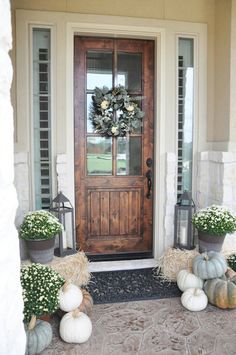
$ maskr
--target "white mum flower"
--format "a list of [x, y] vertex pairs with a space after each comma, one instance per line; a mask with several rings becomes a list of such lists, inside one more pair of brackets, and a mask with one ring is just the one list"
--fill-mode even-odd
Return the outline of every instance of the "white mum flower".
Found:
[[107, 100], [103, 100], [101, 103], [101, 108], [104, 110], [108, 108], [109, 106], [109, 102]]
[[117, 126], [113, 126], [111, 129], [112, 134], [115, 134], [117, 132], [118, 128]]
[[127, 111], [131, 112], [134, 111], [134, 105], [130, 104], [131, 105], [126, 106]]

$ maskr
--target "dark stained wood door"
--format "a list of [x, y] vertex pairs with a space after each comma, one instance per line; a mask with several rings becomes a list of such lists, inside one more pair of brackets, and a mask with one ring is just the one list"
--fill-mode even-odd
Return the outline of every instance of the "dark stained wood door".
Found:
[[[151, 256], [153, 243], [153, 213], [152, 198], [148, 194], [148, 188], [153, 188], [151, 179], [153, 167], [151, 161], [153, 161], [153, 101], [154, 85], [153, 81], [154, 65], [154, 41], [140, 40], [81, 37], [75, 35], [74, 49], [74, 84], [75, 120], [74, 124], [75, 142], [75, 175], [76, 207], [76, 229], [78, 246], [89, 255], [95, 257], [114, 258], [145, 256]], [[127, 137], [112, 137], [106, 138], [94, 133], [89, 116], [92, 95], [96, 86], [100, 88], [104, 86], [111, 88], [120, 85], [125, 86], [130, 96], [143, 96], [139, 104], [144, 112], [143, 127]], [[147, 174], [150, 178], [148, 183]]]

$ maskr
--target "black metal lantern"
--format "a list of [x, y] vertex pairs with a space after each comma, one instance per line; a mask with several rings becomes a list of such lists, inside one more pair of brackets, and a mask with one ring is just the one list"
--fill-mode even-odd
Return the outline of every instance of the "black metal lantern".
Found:
[[184, 191], [184, 193], [180, 196], [179, 200], [175, 206], [175, 215], [174, 238], [174, 247], [184, 249], [189, 249], [189, 250], [194, 248], [194, 235], [192, 221], [192, 216], [195, 210], [195, 205], [193, 201], [188, 192], [189, 191]]
[[[54, 213], [62, 224], [64, 229], [59, 233], [59, 248], [60, 249], [56, 248], [54, 253], [58, 256], [63, 256], [72, 254], [76, 253], [76, 245], [74, 227], [74, 210], [68, 198], [60, 192], [53, 200], [50, 207], [50, 212]], [[67, 238], [68, 234], [71, 237], [69, 241], [69, 246]]]

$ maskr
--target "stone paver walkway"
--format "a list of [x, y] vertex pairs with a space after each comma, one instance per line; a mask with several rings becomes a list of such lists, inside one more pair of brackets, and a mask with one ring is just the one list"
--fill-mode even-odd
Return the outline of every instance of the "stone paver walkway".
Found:
[[49, 347], [41, 355], [146, 355], [177, 355], [181, 354], [186, 355], [236, 355], [236, 310], [222, 310], [210, 305], [204, 311], [198, 312], [190, 312], [184, 309], [180, 302], [180, 298], [169, 299], [100, 305], [95, 305], [91, 319], [93, 324], [93, 332], [91, 338], [85, 344], [68, 344], [62, 341], [58, 335], [58, 322], [54, 319], [53, 324], [54, 335], [53, 341]]

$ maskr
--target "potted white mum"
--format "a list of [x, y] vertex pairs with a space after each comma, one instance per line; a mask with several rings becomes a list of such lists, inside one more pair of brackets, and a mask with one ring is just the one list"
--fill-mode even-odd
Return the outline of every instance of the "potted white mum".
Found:
[[55, 236], [62, 230], [63, 226], [56, 217], [49, 212], [44, 210], [37, 210], [39, 211], [30, 212], [26, 215], [20, 227], [19, 237], [24, 240], [25, 240], [30, 257], [33, 262], [40, 263], [46, 263], [51, 261], [54, 254]]
[[195, 213], [192, 218], [192, 222], [194, 226], [198, 231], [199, 247], [200, 252], [211, 251], [215, 251], [219, 252], [221, 250], [226, 234], [230, 234], [236, 231], [236, 215], [232, 211], [225, 207], [216, 205], [211, 206], [200, 210]]
[[33, 263], [33, 264], [26, 266], [21, 269], [21, 284], [23, 293], [24, 309], [24, 319], [27, 323], [31, 318], [34, 314], [37, 318], [43, 315], [52, 314], [59, 308], [59, 291], [65, 281], [64, 278], [50, 267], [48, 266]]

